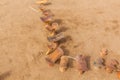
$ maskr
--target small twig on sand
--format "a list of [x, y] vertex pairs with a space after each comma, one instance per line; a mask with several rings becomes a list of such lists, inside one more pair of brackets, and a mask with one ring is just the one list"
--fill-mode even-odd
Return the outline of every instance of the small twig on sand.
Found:
[[38, 13], [39, 11], [36, 9], [30, 6], [29, 8], [33, 11]]
[[76, 60], [76, 58], [69, 56], [66, 57], [73, 59], [74, 60]]

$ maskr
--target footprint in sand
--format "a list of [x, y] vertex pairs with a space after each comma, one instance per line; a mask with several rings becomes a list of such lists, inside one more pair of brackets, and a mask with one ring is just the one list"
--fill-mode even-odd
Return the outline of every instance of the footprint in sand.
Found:
[[111, 20], [113, 21], [106, 22], [106, 23], [107, 28], [106, 26], [104, 30], [106, 31], [104, 32], [112, 32], [116, 35], [120, 34], [119, 33], [119, 21], [115, 20]]

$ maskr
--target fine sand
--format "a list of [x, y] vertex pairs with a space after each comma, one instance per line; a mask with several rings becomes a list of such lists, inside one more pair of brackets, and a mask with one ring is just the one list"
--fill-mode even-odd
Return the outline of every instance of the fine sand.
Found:
[[52, 0], [50, 1], [52, 4], [46, 6], [47, 8], [52, 10], [55, 15], [55, 20], [56, 18], [60, 22], [60, 28], [62, 28], [62, 32], [64, 32], [66, 36], [69, 36], [66, 42], [65, 42], [61, 44], [64, 48], [65, 53], [70, 55], [74, 57], [78, 54], [84, 54], [89, 56], [90, 70], [86, 72], [81, 76], [80, 76], [75, 68], [69, 68], [66, 72], [62, 73], [59, 70], [59, 64], [57, 64], [53, 67], [49, 67], [44, 58], [45, 58], [45, 53], [47, 49], [46, 46], [48, 42], [46, 37], [48, 33], [44, 28], [44, 25], [40, 20], [41, 13], [36, 12], [34, 11], [30, 8], [31, 6], [35, 8], [38, 6], [34, 4], [35, 0], [0, 0], [0, 80], [118, 80], [116, 74], [116, 73], [109, 74], [103, 70], [96, 70], [94, 69], [92, 64], [94, 59], [99, 56], [100, 49], [105, 48], [107, 48], [109, 52], [109, 55], [107, 56], [107, 60], [114, 58], [120, 61], [120, 0]]

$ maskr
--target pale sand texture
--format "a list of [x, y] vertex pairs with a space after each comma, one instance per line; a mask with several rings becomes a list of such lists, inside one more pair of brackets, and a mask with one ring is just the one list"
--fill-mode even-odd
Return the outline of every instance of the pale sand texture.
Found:
[[[34, 4], [35, 0], [0, 0], [0, 75], [3, 75], [2, 79], [0, 79], [1, 80], [118, 80], [117, 77], [115, 73], [111, 74], [109, 74], [103, 70], [99, 71], [94, 70], [93, 66], [91, 66], [91, 68], [88, 72], [84, 73], [81, 77], [78, 73], [74, 68], [69, 68], [66, 72], [62, 73], [59, 71], [58, 67], [59, 65], [57, 64], [53, 67], [52, 68], [47, 65], [44, 59], [45, 57], [47, 38], [46, 40], [47, 33], [43, 25], [44, 25], [40, 20], [39, 18], [41, 14], [35, 12], [30, 9], [29, 7]], [[52, 10], [55, 15], [56, 20], [57, 19], [61, 19], [62, 21], [61, 26], [66, 28], [66, 30], [64, 30], [65, 34], [71, 36], [72, 40], [70, 40], [66, 41], [68, 42], [61, 44], [65, 46], [66, 50], [66, 54], [68, 54], [72, 56], [76, 56], [78, 54], [85, 54], [89, 56], [90, 56], [90, 61], [91, 65], [98, 54], [101, 48], [105, 47], [109, 50], [109, 54], [106, 59], [114, 58], [118, 59], [120, 62], [120, 0], [51, 0], [52, 4], [46, 7]], [[39, 55], [42, 53], [43, 51], [43, 55]]]

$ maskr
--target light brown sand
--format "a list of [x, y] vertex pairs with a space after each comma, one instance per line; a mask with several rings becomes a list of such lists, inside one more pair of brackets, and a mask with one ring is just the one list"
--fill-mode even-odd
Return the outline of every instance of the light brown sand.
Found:
[[[45, 55], [47, 39], [46, 38], [47, 33], [44, 28], [42, 23], [39, 18], [41, 14], [37, 13], [33, 11], [29, 8], [35, 1], [33, 0], [0, 0], [0, 76], [2, 76], [2, 80], [118, 80], [116, 75], [115, 73], [111, 74], [106, 73], [104, 70], [97, 70], [99, 71], [94, 70], [93, 66], [92, 66], [90, 71], [86, 72], [83, 76], [79, 76], [77, 71], [73, 68], [68, 69], [66, 72], [62, 73], [58, 70], [58, 64], [57, 64], [53, 67], [52, 68], [47, 65], [44, 59]], [[90, 63], [92, 64], [94, 59], [98, 56], [100, 49], [104, 47], [108, 49], [109, 50], [109, 54], [106, 59], [115, 58], [119, 60], [120, 54], [120, 4], [120, 0], [51, 0], [52, 4], [52, 5], [47, 6], [48, 8], [52, 10], [55, 15], [56, 20], [61, 18], [62, 22], [61, 26], [66, 27], [65, 34], [71, 36], [72, 40], [68, 40], [67, 42], [62, 45], [64, 45], [66, 49], [66, 53], [72, 56], [74, 56], [81, 53], [90, 56]], [[42, 55], [40, 54], [43, 53]]]

